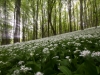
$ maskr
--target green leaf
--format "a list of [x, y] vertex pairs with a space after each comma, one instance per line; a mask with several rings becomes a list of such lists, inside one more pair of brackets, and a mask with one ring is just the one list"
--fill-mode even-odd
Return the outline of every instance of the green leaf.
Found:
[[99, 67], [97, 66], [96, 66], [98, 74], [100, 73], [100, 65]]
[[70, 66], [70, 64], [68, 60], [69, 59], [62, 59], [64, 60], [60, 61], [61, 66]]
[[72, 73], [67, 67], [63, 66], [59, 66], [60, 71], [64, 73], [66, 75], [72, 75]]
[[51, 68], [48, 68], [43, 71], [44, 75], [52, 75], [57, 72], [55, 71]]
[[96, 67], [92, 62], [88, 61], [87, 60], [84, 64], [85, 70], [88, 75], [98, 75]]
[[32, 68], [34, 71], [35, 72], [40, 71], [41, 66], [38, 64], [32, 61], [28, 61], [25, 65]]
[[98, 75], [96, 67], [93, 63], [94, 62], [90, 61], [86, 60], [85, 62], [80, 65], [79, 66], [76, 72], [82, 75]]

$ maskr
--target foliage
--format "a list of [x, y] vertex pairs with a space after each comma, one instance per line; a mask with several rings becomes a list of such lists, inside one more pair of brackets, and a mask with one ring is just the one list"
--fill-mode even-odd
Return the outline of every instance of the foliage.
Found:
[[100, 27], [96, 28], [96, 29], [94, 28], [88, 29], [81, 31], [72, 32], [50, 37], [26, 42], [22, 43], [11, 44], [9, 45], [0, 46], [0, 75], [37, 75], [100, 75], [100, 38]]

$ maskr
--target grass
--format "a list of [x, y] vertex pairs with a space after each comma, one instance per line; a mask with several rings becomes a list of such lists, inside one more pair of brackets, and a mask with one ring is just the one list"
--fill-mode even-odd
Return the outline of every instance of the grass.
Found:
[[96, 28], [97, 29], [93, 28], [87, 29], [81, 31], [81, 30], [73, 32], [63, 34], [55, 36], [52, 36], [48, 38], [39, 39], [37, 40], [33, 40], [26, 42], [19, 43], [7, 45], [0, 46], [0, 75], [100, 75], [100, 38], [100, 27]]

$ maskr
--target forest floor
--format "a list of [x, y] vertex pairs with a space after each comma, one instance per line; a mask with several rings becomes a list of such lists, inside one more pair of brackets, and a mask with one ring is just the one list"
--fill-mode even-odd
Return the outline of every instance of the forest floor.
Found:
[[71, 32], [54, 36], [44, 38], [35, 40], [33, 40], [26, 42], [19, 43], [7, 45], [0, 46], [0, 75], [100, 75], [100, 37], [100, 27], [94, 28], [94, 27], [92, 28], [88, 28], [88, 29]]

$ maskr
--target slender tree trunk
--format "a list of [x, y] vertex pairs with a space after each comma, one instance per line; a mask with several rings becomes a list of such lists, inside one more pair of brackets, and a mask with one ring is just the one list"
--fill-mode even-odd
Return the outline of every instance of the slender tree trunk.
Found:
[[[52, 30], [54, 35], [56, 35], [56, 33], [53, 26], [52, 26], [51, 17], [52, 16], [52, 10], [55, 3], [55, 0], [48, 0], [48, 9], [47, 10], [48, 10], [48, 38], [50, 35], [49, 34], [51, 34], [49, 33], [49, 29], [50, 27], [49, 27], [49, 24], [51, 26], [51, 29]], [[51, 4], [52, 3], [52, 4]], [[51, 5], [51, 6], [50, 6]]]
[[[75, 20], [75, 14], [74, 10], [75, 10], [74, 7], [72, 13], [73, 11], [73, 17], [74, 21], [73, 19], [74, 25], [74, 31], [76, 31], [76, 27]], [[74, 6], [74, 1], [73, 3], [73, 8]]]
[[76, 30], [79, 30], [79, 25], [78, 21], [79, 23], [78, 18], [78, 6], [77, 8], [77, 13], [76, 11], [77, 15], [77, 26]]
[[62, 28], [61, 21], [61, 8], [62, 4], [61, 6], [61, 0], [59, 2], [59, 34], [63, 33], [62, 32]]
[[65, 13], [64, 24], [64, 32], [65, 34], [67, 32], [67, 28], [66, 30], [67, 26], [66, 20], [67, 20], [66, 10], [65, 8]]
[[[22, 41], [25, 41], [25, 15], [24, 15], [22, 17], [22, 30], [23, 32]], [[24, 14], [24, 11], [23, 13]]]
[[54, 16], [55, 14], [54, 19], [54, 24], [55, 28], [54, 26], [55, 32], [55, 34], [57, 34], [56, 27], [56, 17], [57, 19], [56, 15], [57, 11], [56, 10], [56, 6], [55, 4], [55, 7]]
[[95, 26], [97, 29], [98, 21], [98, 16], [97, 5], [97, 0], [95, 0], [95, 10], [96, 22]]
[[7, 10], [7, 2], [5, 0], [3, 6], [3, 10], [4, 16], [3, 25], [2, 38], [1, 44], [3, 45], [8, 44], [10, 44], [10, 37], [8, 33], [9, 33], [7, 19], [8, 21], [8, 17], [7, 13], [8, 15]]
[[15, 2], [15, 6], [16, 18], [16, 25], [14, 35], [14, 43], [19, 42], [20, 42], [20, 10], [21, 4], [21, 0], [16, 0]]
[[84, 0], [84, 28], [87, 28], [87, 12], [86, 1], [88, 0]]
[[35, 21], [35, 17], [36, 13], [35, 9], [36, 11], [35, 5], [35, 1], [32, 1], [31, 8], [32, 6], [32, 22], [33, 20], [32, 24], [33, 23], [32, 27], [33, 25], [32, 36], [32, 40], [36, 39], [36, 35], [35, 37], [36, 32], [35, 27], [36, 29]]
[[39, 8], [38, 10], [39, 4], [39, 0], [37, 0], [37, 5], [36, 9], [37, 7], [36, 19], [36, 40], [38, 37], [38, 16]]
[[44, 13], [43, 4], [43, 0], [42, 1], [42, 39], [44, 36]]
[[68, 7], [69, 19], [69, 27], [71, 33], [72, 31], [72, 27], [71, 18], [72, 20], [71, 11], [71, 0], [68, 0]]
[[[0, 44], [1, 46], [2, 38], [2, 29], [3, 31], [2, 27], [3, 29], [2, 25], [2, 21], [0, 19], [0, 27], [1, 25], [0, 30], [1, 31], [0, 34], [1, 34], [0, 37], [1, 38], [0, 40]], [[2, 10], [0, 8], [0, 18], [2, 18], [1, 13]]]
[[81, 30], [83, 30], [83, 0], [80, 0], [80, 22]]

